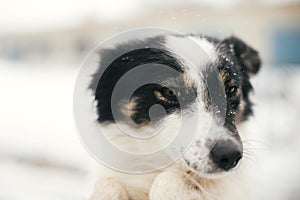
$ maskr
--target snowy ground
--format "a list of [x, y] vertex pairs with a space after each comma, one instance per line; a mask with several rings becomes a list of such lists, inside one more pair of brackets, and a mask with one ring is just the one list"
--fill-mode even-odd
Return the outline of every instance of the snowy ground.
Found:
[[[91, 189], [90, 175], [92, 170], [97, 164], [86, 152], [80, 143], [73, 123], [72, 108], [72, 94], [75, 79], [79, 68], [67, 66], [31, 66], [2, 62], [0, 64], [0, 191], [0, 200], [16, 200], [29, 199], [34, 200], [87, 199]], [[300, 199], [300, 163], [299, 159], [300, 149], [299, 119], [300, 115], [300, 70], [289, 68], [282, 70], [266, 68], [254, 79], [256, 111], [256, 117], [251, 119], [244, 132], [249, 132], [252, 139], [254, 148], [252, 152], [256, 154], [253, 163], [254, 170], [252, 199], [257, 200], [271, 199], [276, 200], [293, 200]]]
[[0, 72], [0, 89], [1, 93], [0, 116], [0, 200], [21, 199], [87, 199], [89, 191], [88, 176], [90, 170], [90, 166], [96, 163], [86, 152], [80, 143], [73, 123], [72, 108], [72, 94], [75, 79], [78, 71], [73, 67], [57, 66], [29, 67], [24, 65], [1, 63]]
[[253, 176], [255, 182], [251, 184], [253, 188], [253, 199], [258, 200], [270, 199], [275, 200], [300, 200], [300, 171], [298, 170], [300, 167], [300, 133], [299, 135], [300, 126], [299, 122], [300, 116], [300, 67], [296, 68], [287, 67], [279, 69], [277, 68], [269, 68], [265, 67], [258, 76], [253, 80], [255, 91], [254, 99], [255, 105], [255, 115], [246, 126], [246, 131], [254, 141], [251, 141], [254, 149], [250, 150], [255, 154]]

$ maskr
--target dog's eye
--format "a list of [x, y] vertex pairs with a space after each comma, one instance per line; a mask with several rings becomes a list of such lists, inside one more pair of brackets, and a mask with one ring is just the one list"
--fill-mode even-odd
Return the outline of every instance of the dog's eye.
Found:
[[235, 94], [237, 92], [238, 88], [237, 86], [230, 86], [227, 91], [229, 94]]
[[162, 95], [169, 99], [175, 99], [176, 98], [176, 94], [174, 90], [175, 89], [170, 89], [167, 87], [162, 87], [161, 92]]

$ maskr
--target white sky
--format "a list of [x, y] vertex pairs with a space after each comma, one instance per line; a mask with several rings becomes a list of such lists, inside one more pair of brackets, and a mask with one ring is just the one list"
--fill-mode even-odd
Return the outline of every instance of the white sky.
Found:
[[[112, 21], [125, 20], [140, 13], [145, 12], [150, 6], [164, 4], [161, 6], [167, 6], [181, 1], [179, 0], [153, 0], [149, 1], [135, 0], [84, 0], [86, 1], [78, 0], [0, 0], [0, 34], [4, 33], [20, 31], [27, 31], [39, 29], [48, 29], [53, 27], [73, 25], [74, 24], [79, 23], [85, 18], [94, 17], [108, 22]], [[185, 2], [189, 1], [217, 7], [229, 7], [237, 3], [239, 3], [244, 0], [185, 0]], [[258, 1], [270, 4], [279, 3], [284, 3], [294, 1], [294, 2], [300, 0], [256, 0]]]
[[80, 22], [83, 18], [93, 16], [107, 20], [117, 20], [123, 17], [128, 17], [134, 10], [138, 10], [139, 5], [138, 1], [134, 0], [129, 1], [125, 0], [118, 1], [114, 0], [103, 1], [89, 0], [82, 1], [76, 0], [26, 0], [0, 0], [0, 33], [3, 32], [20, 31], [44, 28], [51, 28], [52, 26], [69, 25]]

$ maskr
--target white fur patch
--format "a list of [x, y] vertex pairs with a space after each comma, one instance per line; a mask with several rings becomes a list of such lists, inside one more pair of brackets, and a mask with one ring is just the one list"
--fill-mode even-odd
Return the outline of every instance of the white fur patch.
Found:
[[[209, 62], [213, 62], [217, 57], [217, 52], [213, 44], [211, 43], [206, 39], [192, 36], [184, 37], [171, 36], [167, 36], [166, 39], [165, 45], [168, 50], [173, 53], [181, 57], [182, 57], [194, 65], [198, 68], [205, 67]], [[191, 64], [186, 64], [189, 65]]]

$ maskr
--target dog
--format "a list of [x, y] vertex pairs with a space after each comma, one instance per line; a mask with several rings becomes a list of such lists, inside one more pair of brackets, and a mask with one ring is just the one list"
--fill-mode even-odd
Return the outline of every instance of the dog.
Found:
[[[93, 76], [90, 86], [94, 96], [97, 121], [105, 132], [106, 136], [124, 151], [144, 153], [153, 152], [173, 140], [183, 123], [193, 121], [195, 126], [194, 130], [184, 129], [183, 134], [193, 139], [184, 151], [183, 141], [179, 149], [180, 154], [170, 165], [150, 171], [148, 166], [156, 161], [140, 161], [148, 173], [144, 174], [134, 174], [118, 172], [103, 167], [102, 174], [96, 183], [91, 200], [140, 200], [144, 199], [157, 200], [183, 200], [198, 199], [202, 200], [245, 199], [242, 194], [239, 198], [237, 192], [241, 192], [241, 163], [244, 162], [243, 155], [243, 143], [238, 128], [240, 124], [248, 119], [253, 113], [250, 95], [253, 88], [249, 79], [260, 71], [261, 61], [258, 52], [240, 39], [234, 36], [221, 39], [195, 34], [182, 35], [167, 34], [134, 41], [130, 41], [118, 44], [114, 47], [101, 50], [99, 67]], [[124, 95], [114, 97], [114, 91], [120, 79], [141, 65], [145, 65], [145, 72], [127, 79], [127, 81], [143, 81], [147, 79], [146, 83], [132, 91], [125, 91], [128, 85], [124, 86], [122, 92], [130, 92], [130, 97], [125, 99]], [[149, 131], [163, 126], [161, 133], [155, 137], [150, 137], [146, 140], [125, 136], [117, 124], [121, 124], [137, 136], [141, 135], [146, 136]], [[152, 112], [150, 108], [158, 104], [163, 111]], [[168, 66], [172, 72], [161, 70], [162, 66]], [[116, 120], [115, 112], [118, 116]]]

